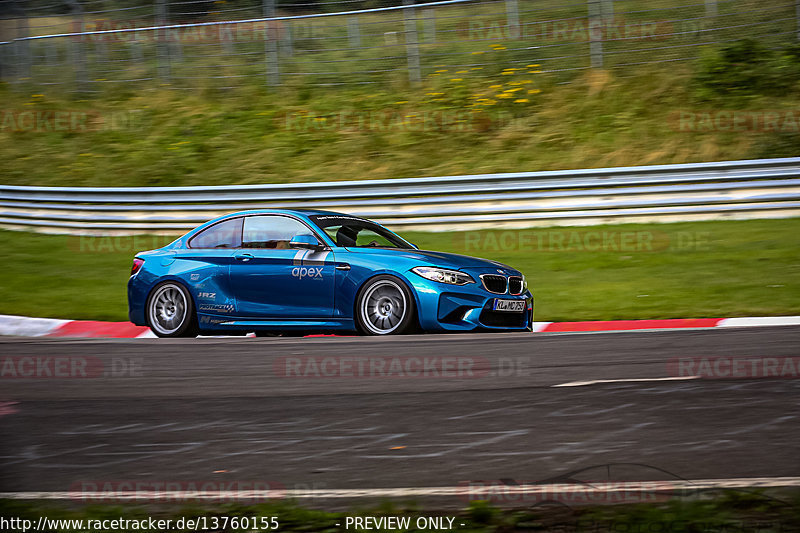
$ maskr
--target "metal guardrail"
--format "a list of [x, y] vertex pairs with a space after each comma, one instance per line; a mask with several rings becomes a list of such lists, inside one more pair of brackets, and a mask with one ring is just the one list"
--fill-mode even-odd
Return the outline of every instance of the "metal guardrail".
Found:
[[0, 184], [0, 227], [56, 233], [107, 235], [145, 233], [180, 233], [207, 220], [232, 211], [259, 208], [308, 208], [336, 210], [370, 218], [401, 230], [448, 231], [456, 229], [499, 228], [564, 225], [590, 225], [627, 222], [664, 222], [688, 220], [770, 218], [800, 216], [800, 158], [788, 158], [689, 164], [419, 178], [311, 183], [190, 187], [89, 188], [8, 186]]

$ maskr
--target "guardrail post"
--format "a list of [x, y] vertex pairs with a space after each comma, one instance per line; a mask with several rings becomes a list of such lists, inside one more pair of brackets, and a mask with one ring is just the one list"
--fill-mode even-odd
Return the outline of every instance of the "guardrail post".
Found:
[[600, 0], [588, 0], [588, 31], [590, 39], [591, 68], [603, 68], [603, 41], [602, 43], [603, 33], [602, 10]]
[[[169, 53], [169, 49], [167, 41], [168, 34], [166, 29], [160, 29], [156, 31], [157, 63], [158, 77], [164, 82], [169, 82], [170, 74]], [[166, 26], [168, 22], [166, 0], [156, 0], [156, 26]]]
[[[269, 20], [265, 22], [265, 48], [266, 70], [266, 79], [267, 85], [274, 87], [280, 85], [280, 76], [278, 58], [277, 42], [278, 38], [278, 29], [275, 21]], [[275, 9], [274, 0], [263, 0], [263, 16], [266, 18], [271, 18], [275, 16]]]
[[[419, 51], [417, 29], [417, 22], [414, 10], [414, 7], [408, 7], [403, 9], [405, 22], [405, 36], [408, 65], [409, 79], [411, 83], [419, 83], [421, 79], [420, 56]], [[403, 5], [408, 6], [413, 6], [413, 1], [414, 0], [403, 0]]]
[[519, 14], [518, 0], [506, 0], [505, 2], [507, 19], [508, 37], [511, 39], [517, 39], [521, 37]]

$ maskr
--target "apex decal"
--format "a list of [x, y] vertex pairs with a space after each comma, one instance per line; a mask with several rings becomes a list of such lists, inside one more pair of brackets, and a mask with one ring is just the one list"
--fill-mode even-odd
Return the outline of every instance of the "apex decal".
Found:
[[302, 279], [306, 277], [313, 278], [323, 278], [322, 273], [323, 267], [296, 267], [292, 269], [291, 275], [297, 278]]

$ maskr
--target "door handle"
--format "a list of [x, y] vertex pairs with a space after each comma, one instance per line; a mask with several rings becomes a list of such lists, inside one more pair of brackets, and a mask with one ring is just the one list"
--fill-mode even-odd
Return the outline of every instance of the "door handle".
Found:
[[348, 271], [352, 268], [351, 267], [350, 265], [345, 263], [345, 264], [338, 265], [334, 268], [337, 270], [344, 271]]
[[244, 254], [238, 254], [234, 256], [235, 260], [246, 262], [255, 257], [251, 254], [247, 253], [242, 253]]

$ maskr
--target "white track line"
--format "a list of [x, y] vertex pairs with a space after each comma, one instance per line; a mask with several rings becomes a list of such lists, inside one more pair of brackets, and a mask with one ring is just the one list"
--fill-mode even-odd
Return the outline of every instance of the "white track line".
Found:
[[648, 382], [671, 381], [678, 381], [698, 379], [702, 376], [693, 375], [695, 376], [661, 377], [663, 378], [638, 378], [616, 379], [582, 381], [569, 382], [555, 385], [550, 386], [552, 387], [570, 387], [585, 386], [597, 384], [627, 382]]
[[749, 317], [729, 318], [723, 319], [718, 323], [716, 327], [744, 327], [775, 326], [800, 325], [800, 316], [780, 316], [776, 317]]
[[[138, 491], [82, 492], [78, 491], [50, 492], [0, 492], [0, 499], [29, 500], [153, 500], [160, 501], [194, 499], [202, 500], [251, 499], [323, 499], [409, 497], [454, 497], [479, 499], [483, 492], [499, 490], [496, 484], [484, 485], [479, 482], [456, 487], [425, 487], [358, 489], [266, 490], [180, 491]], [[665, 491], [757, 488], [800, 487], [800, 477], [764, 477], [696, 480], [642, 481], [628, 481], [620, 482], [608, 481], [580, 484], [527, 484], [502, 486], [503, 494], [542, 494], [546, 495], [563, 494], [600, 494]]]

